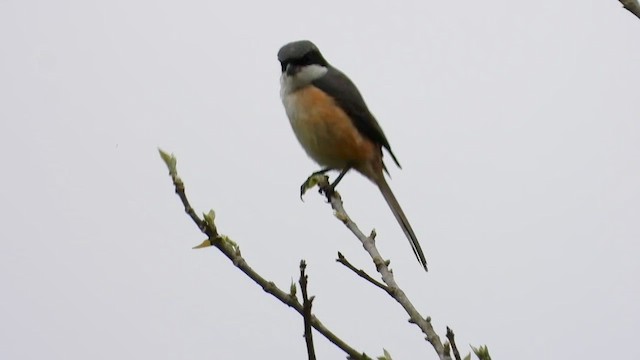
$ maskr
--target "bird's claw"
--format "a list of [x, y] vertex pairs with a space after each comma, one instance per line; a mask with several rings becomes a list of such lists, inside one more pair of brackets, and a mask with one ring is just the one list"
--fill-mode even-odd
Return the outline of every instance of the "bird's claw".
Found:
[[[327, 176], [323, 174], [314, 173], [307, 178], [300, 187], [300, 197], [303, 202], [303, 196], [306, 192], [308, 190], [319, 184], [321, 182], [328, 182], [328, 176]], [[322, 193], [322, 189], [320, 189], [319, 192]]]

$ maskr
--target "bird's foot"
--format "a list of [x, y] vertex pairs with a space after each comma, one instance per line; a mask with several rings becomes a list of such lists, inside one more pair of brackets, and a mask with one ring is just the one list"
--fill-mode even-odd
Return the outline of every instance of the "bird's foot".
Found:
[[[323, 188], [327, 188], [321, 184], [328, 184], [328, 176], [321, 172], [316, 172], [309, 176], [303, 183], [300, 187], [300, 197], [303, 201], [303, 196], [307, 191], [315, 186], [320, 186], [319, 192], [323, 194]], [[333, 192], [333, 188], [329, 186], [327, 187], [331, 188], [331, 192]]]

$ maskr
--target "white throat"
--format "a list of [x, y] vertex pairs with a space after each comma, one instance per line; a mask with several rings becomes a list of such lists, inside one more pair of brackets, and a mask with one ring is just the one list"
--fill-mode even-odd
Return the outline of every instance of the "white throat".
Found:
[[328, 72], [328, 68], [324, 66], [314, 64], [302, 67], [294, 76], [290, 76], [285, 72], [283, 72], [280, 79], [281, 87], [281, 98], [308, 85], [315, 80], [319, 79]]

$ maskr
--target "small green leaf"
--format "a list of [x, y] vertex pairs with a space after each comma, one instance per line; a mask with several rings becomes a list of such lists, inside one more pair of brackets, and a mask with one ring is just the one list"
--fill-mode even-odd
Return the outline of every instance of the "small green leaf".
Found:
[[211, 240], [207, 239], [200, 244], [192, 248], [195, 249], [199, 249], [208, 247], [212, 246]]
[[471, 347], [476, 356], [481, 360], [491, 360], [491, 358], [489, 354], [488, 347], [486, 345], [476, 348], [472, 346]]
[[215, 221], [215, 213], [213, 210], [209, 210], [209, 212], [203, 214], [204, 219], [208, 224], [213, 225]]
[[377, 360], [392, 360], [390, 353], [385, 349], [383, 347], [383, 356], [381, 356], [377, 357]]
[[392, 358], [390, 354], [387, 350], [383, 348], [384, 355], [386, 359], [387, 360], [392, 360]]
[[231, 246], [234, 250], [234, 251], [238, 251], [239, 249], [239, 245], [226, 235], [220, 235], [220, 237], [221, 241]]
[[173, 154], [170, 154], [166, 152], [161, 149], [158, 149], [160, 155], [162, 159], [165, 163], [169, 171], [170, 175], [175, 176], [177, 173], [177, 160]]
[[471, 354], [469, 353], [470, 354], [466, 354], [468, 355], [464, 357], [463, 360], [471, 360]]
[[292, 297], [296, 297], [297, 289], [297, 287], [295, 281], [292, 280], [291, 282], [290, 289], [290, 293], [289, 293]]

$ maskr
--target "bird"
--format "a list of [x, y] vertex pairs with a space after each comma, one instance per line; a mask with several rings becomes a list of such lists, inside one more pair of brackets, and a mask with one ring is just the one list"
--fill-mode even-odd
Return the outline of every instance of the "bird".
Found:
[[349, 170], [354, 169], [374, 183], [379, 189], [411, 245], [413, 252], [425, 271], [427, 271], [427, 261], [414, 231], [385, 178], [386, 166], [383, 161], [383, 148], [389, 154], [396, 165], [401, 167], [382, 129], [368, 108], [360, 92], [353, 82], [342, 72], [327, 62], [317, 46], [307, 39], [288, 43], [279, 49], [277, 56], [281, 66], [280, 89], [280, 96], [292, 129], [308, 156], [323, 168], [314, 174], [324, 173], [331, 170], [339, 170], [340, 174], [331, 185], [332, 190]]

